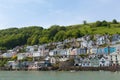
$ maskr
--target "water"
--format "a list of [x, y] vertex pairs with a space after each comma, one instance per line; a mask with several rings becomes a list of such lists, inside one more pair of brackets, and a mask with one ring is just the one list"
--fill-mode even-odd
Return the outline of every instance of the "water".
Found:
[[68, 71], [69, 72], [65, 71], [67, 72], [62, 71], [64, 72], [60, 71], [62, 72], [56, 71], [58, 72], [54, 71], [0, 71], [0, 80], [120, 80], [120, 72], [112, 72], [100, 71], [102, 72], [98, 71], [87, 71], [83, 72], [85, 71], [75, 72], [70, 72]]

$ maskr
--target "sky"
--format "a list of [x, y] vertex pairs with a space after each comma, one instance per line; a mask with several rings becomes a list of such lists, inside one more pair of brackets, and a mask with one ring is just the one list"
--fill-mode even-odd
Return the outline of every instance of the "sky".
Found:
[[20, 27], [35, 26], [41, 26], [44, 28], [48, 28], [53, 25], [67, 25], [80, 24], [85, 20], [88, 22], [94, 22], [98, 20], [103, 20], [112, 21], [113, 19], [120, 20], [120, 0], [0, 0], [0, 29], [4, 29], [13, 27], [22, 28]]

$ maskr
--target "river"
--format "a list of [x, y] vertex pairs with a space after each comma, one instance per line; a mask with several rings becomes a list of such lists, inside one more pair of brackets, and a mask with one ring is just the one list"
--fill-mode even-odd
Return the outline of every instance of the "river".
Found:
[[116, 72], [102, 71], [82, 71], [76, 72], [62, 71], [58, 72], [60, 71], [0, 71], [0, 80], [120, 80], [120, 72]]

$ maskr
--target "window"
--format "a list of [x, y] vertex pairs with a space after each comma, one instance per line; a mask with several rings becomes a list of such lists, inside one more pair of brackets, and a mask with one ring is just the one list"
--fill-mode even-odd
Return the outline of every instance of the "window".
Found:
[[103, 60], [100, 62], [105, 63], [105, 61]]
[[117, 60], [117, 55], [115, 56], [116, 58], [116, 62]]

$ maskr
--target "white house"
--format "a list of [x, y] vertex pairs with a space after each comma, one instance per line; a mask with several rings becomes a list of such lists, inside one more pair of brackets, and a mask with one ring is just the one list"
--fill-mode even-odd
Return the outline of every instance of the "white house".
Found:
[[69, 56], [72, 49], [73, 48], [70, 48], [66, 50], [68, 52], [66, 54]]
[[60, 55], [62, 56], [67, 55], [67, 50], [63, 49], [60, 49], [62, 50], [58, 50], [60, 51]]
[[1, 55], [3, 56], [2, 57], [6, 58], [10, 58], [14, 55], [11, 53], [5, 53]]
[[33, 57], [40, 57], [40, 55], [41, 57], [40, 52], [36, 51], [37, 52], [33, 52]]
[[89, 58], [84, 58], [82, 61], [82, 65], [80, 66], [85, 67], [90, 67], [91, 65]]
[[90, 54], [96, 54], [97, 52], [97, 48], [91, 48], [90, 50]]
[[57, 55], [57, 50], [55, 49], [49, 52], [49, 56], [53, 56]]
[[93, 46], [93, 42], [94, 41], [90, 40], [87, 45], [87, 47], [92, 48]]
[[26, 49], [27, 52], [33, 52], [34, 50], [34, 46], [27, 46]]
[[105, 44], [105, 40], [106, 42], [105, 37], [106, 36], [99, 36], [95, 39], [97, 39], [96, 43], [97, 45], [101, 45]]
[[102, 57], [99, 61], [99, 66], [102, 67], [106, 67], [110, 65], [110, 62], [107, 57]]
[[81, 42], [81, 48], [87, 47], [88, 46], [88, 42], [85, 40]]
[[120, 52], [113, 52], [115, 53], [111, 53], [109, 56], [110, 64], [113, 65], [120, 65]]
[[17, 55], [17, 60], [21, 60], [25, 58], [26, 57], [25, 53], [20, 53], [18, 54]]

